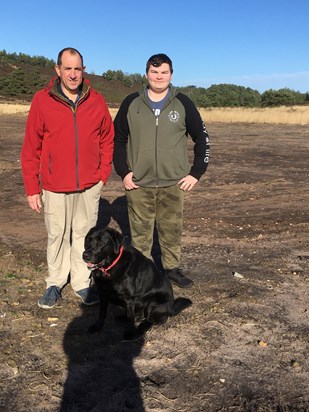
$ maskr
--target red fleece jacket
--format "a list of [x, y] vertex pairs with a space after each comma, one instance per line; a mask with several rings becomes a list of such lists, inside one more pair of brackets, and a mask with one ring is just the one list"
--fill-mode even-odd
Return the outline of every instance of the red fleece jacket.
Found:
[[112, 120], [103, 96], [90, 87], [89, 82], [84, 79], [81, 96], [75, 108], [59, 93], [57, 86], [58, 80], [54, 78], [47, 88], [36, 93], [33, 99], [27, 121], [24, 142], [21, 154], [22, 173], [27, 196], [41, 193], [41, 188], [54, 192], [71, 192], [83, 190], [101, 181], [106, 183], [111, 173], [114, 142], [114, 129]]

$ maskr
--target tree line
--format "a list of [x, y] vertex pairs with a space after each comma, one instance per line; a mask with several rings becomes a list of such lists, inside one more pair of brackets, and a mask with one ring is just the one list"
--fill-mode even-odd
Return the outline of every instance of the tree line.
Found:
[[309, 104], [309, 93], [302, 93], [286, 88], [284, 88], [277, 90], [270, 89], [261, 94], [256, 90], [246, 87], [229, 84], [220, 84], [216, 85], [213, 85], [206, 89], [193, 86], [182, 88], [182, 91], [190, 97], [198, 107], [262, 107], [287, 106], [300, 105]]
[[[287, 106], [309, 104], [309, 92], [305, 93], [301, 93], [287, 88], [276, 90], [270, 89], [261, 94], [256, 90], [246, 87], [229, 84], [219, 84], [217, 85], [211, 85], [209, 88], [197, 87], [193, 85], [184, 87], [178, 87], [179, 90], [190, 97], [193, 102], [199, 107], [268, 107], [285, 105]], [[118, 80], [128, 85], [132, 85], [135, 83], [142, 84], [146, 84], [146, 79], [145, 75], [137, 74], [126, 74], [119, 70], [114, 71], [109, 70], [102, 74], [103, 78], [110, 80]]]
[[55, 61], [51, 59], [48, 59], [43, 56], [32, 56], [22, 53], [16, 54], [18, 53], [7, 53], [6, 50], [0, 50], [0, 62], [1, 64], [6, 63], [12, 64], [16, 63], [23, 64], [28, 64], [32, 66], [50, 67], [54, 67], [55, 63]]
[[[284, 105], [288, 106], [309, 104], [309, 92], [305, 93], [301, 93], [287, 88], [283, 88], [278, 90], [270, 89], [262, 93], [251, 88], [230, 84], [218, 84], [205, 88], [192, 85], [184, 87], [179, 87], [180, 91], [189, 96], [195, 104], [199, 107], [271, 107]], [[46, 84], [46, 75], [42, 76], [42, 68], [53, 68], [55, 64], [54, 60], [48, 59], [42, 56], [30, 56], [23, 53], [7, 53], [4, 49], [0, 53], [0, 67], [11, 67], [0, 75], [0, 95], [7, 96], [13, 96], [30, 95], [41, 88]], [[100, 75], [90, 74], [96, 78], [96, 88], [99, 84], [99, 91], [104, 94], [104, 82], [118, 82], [128, 89], [146, 84], [146, 76], [138, 73], [132, 74], [127, 74], [120, 70], [108, 70]], [[31, 66], [31, 70], [24, 71], [27, 66]]]

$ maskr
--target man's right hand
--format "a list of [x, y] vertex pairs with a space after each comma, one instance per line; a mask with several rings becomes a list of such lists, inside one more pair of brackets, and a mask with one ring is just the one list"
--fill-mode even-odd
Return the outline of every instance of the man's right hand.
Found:
[[131, 190], [139, 188], [139, 186], [134, 183], [132, 179], [133, 175], [133, 172], [131, 172], [127, 174], [123, 180], [123, 184], [126, 190]]
[[40, 194], [37, 194], [33, 195], [27, 196], [27, 201], [31, 209], [35, 210], [38, 213], [40, 213], [40, 210], [42, 207], [41, 195]]

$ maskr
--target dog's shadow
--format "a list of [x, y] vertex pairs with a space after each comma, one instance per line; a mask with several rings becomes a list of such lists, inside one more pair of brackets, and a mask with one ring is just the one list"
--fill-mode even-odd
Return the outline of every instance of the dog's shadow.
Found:
[[78, 411], [83, 412], [91, 411], [114, 412], [124, 411], [145, 412], [140, 389], [140, 381], [133, 368], [133, 359], [139, 355], [144, 344], [144, 337], [134, 341], [124, 341], [122, 338], [125, 326], [125, 322], [117, 320], [123, 313], [122, 309], [110, 304], [107, 318], [103, 329], [100, 333], [93, 335], [87, 334], [87, 329], [97, 317], [98, 306], [84, 308], [82, 316], [75, 318], [69, 325], [64, 336], [63, 345], [68, 358], [68, 374], [64, 389], [60, 412]]
[[[126, 195], [116, 198], [111, 204], [105, 199], [101, 197], [99, 205], [99, 209], [97, 222], [97, 226], [103, 228], [109, 225], [112, 219], [117, 223], [125, 239], [125, 243], [131, 243], [130, 229], [129, 222]], [[159, 245], [158, 236], [156, 228], [155, 228], [154, 232], [152, 253], [151, 253], [155, 263], [163, 271], [161, 260], [161, 250]]]

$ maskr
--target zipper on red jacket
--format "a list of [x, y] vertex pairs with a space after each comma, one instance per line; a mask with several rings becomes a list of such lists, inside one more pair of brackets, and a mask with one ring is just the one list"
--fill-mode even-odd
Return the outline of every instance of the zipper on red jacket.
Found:
[[56, 94], [52, 92], [53, 97], [64, 104], [70, 108], [73, 114], [73, 119], [75, 135], [75, 147], [76, 151], [75, 156], [75, 161], [76, 179], [77, 191], [81, 190], [80, 189], [80, 184], [78, 170], [79, 163], [78, 160], [78, 149], [79, 145], [78, 138], [77, 116], [77, 108], [82, 101], [86, 99], [85, 98], [87, 94], [89, 89], [88, 89], [86, 93], [80, 98], [74, 108], [74, 106], [73, 106], [68, 102], [60, 97]]
[[76, 179], [77, 189], [79, 192], [80, 188], [80, 184], [78, 170], [79, 165], [78, 156], [78, 151], [79, 145], [78, 136], [77, 119], [76, 115], [77, 109], [77, 107], [72, 107], [73, 115], [74, 126], [75, 136], [75, 146], [76, 154], [75, 152], [76, 170]]
[[76, 162], [76, 179], [77, 189], [79, 192], [80, 188], [80, 183], [78, 170], [79, 168], [79, 159], [78, 155], [79, 143], [78, 135], [77, 118], [77, 109], [78, 107], [85, 99], [86, 94], [82, 96], [81, 97], [77, 102], [74, 107], [72, 106], [71, 106], [73, 114], [74, 127], [75, 133], [75, 146], [76, 152], [75, 156]]

